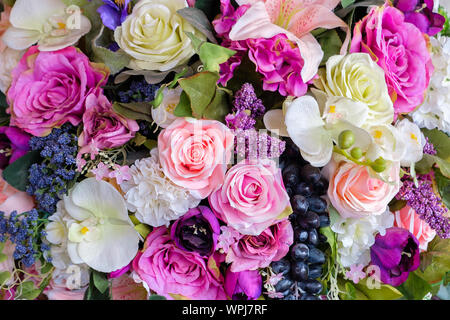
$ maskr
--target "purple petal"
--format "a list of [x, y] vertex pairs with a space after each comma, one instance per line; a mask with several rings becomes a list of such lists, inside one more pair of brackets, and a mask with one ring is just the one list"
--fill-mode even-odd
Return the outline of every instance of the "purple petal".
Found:
[[100, 6], [97, 10], [98, 14], [99, 13], [103, 23], [106, 27], [112, 30], [114, 30], [119, 26], [121, 25], [120, 18], [120, 12], [119, 10], [112, 7], [108, 4], [107, 4]]

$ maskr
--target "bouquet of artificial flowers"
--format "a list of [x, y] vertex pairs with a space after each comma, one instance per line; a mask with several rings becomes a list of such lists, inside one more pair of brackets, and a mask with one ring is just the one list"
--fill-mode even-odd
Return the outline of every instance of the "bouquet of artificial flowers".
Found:
[[4, 0], [0, 1], [0, 300], [186, 299], [205, 300], [450, 299], [450, 251], [450, 33], [448, 1], [416, 0], [159, 0]]

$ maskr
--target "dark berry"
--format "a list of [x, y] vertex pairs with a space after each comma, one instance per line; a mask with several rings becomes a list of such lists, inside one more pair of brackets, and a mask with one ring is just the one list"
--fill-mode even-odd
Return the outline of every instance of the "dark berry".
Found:
[[309, 254], [309, 250], [308, 246], [302, 243], [298, 243], [298, 244], [293, 245], [290, 250], [291, 256], [294, 261], [302, 261], [308, 258]]
[[272, 271], [276, 274], [282, 273], [284, 276], [288, 274], [290, 271], [290, 263], [288, 260], [284, 259], [281, 260], [272, 262], [271, 265]]
[[317, 248], [313, 247], [310, 247], [309, 254], [308, 263], [313, 264], [321, 264], [325, 263], [325, 257], [324, 253]]
[[312, 265], [309, 265], [309, 278], [311, 279], [315, 279], [320, 278], [322, 274], [322, 270], [323, 268], [321, 264], [316, 264]]
[[311, 294], [320, 294], [323, 288], [322, 283], [317, 280], [307, 280], [305, 284], [305, 291]]
[[296, 164], [289, 164], [282, 172], [283, 180], [286, 187], [293, 187], [297, 185], [299, 183], [300, 179], [300, 167]]
[[324, 235], [320, 233], [319, 234], [319, 242], [322, 243], [327, 243], [328, 241], [327, 237]]
[[308, 266], [305, 262], [299, 261], [297, 261], [292, 264], [291, 274], [293, 279], [297, 281], [307, 280], [309, 275], [309, 270]]
[[319, 228], [320, 226], [320, 220], [319, 215], [314, 212], [310, 211], [308, 211], [305, 216], [305, 222], [312, 228]]
[[275, 286], [275, 290], [278, 292], [282, 292], [289, 291], [289, 290], [293, 283], [293, 281], [289, 279], [285, 278], [284, 278], [279, 281], [278, 282]]
[[314, 193], [320, 196], [326, 194], [329, 184], [328, 180], [322, 176], [318, 182], [314, 185]]
[[309, 234], [307, 230], [297, 229], [296, 229], [294, 233], [295, 239], [294, 237], [294, 241], [301, 242], [305, 242], [308, 238]]
[[319, 216], [320, 222], [320, 228], [327, 227], [330, 225], [330, 219], [328, 215], [321, 215]]
[[309, 203], [307, 198], [301, 195], [296, 195], [292, 198], [291, 199], [291, 205], [293, 210], [298, 213], [303, 214], [307, 212], [308, 211]]
[[295, 186], [295, 194], [304, 195], [302, 196], [308, 197], [312, 195], [313, 193], [312, 187], [307, 183], [305, 182], [301, 182]]
[[311, 228], [311, 227], [308, 223], [306, 215], [297, 215], [296, 221], [298, 226], [299, 226], [303, 229], [310, 230]]
[[294, 294], [290, 294], [286, 296], [285, 295], [284, 300], [297, 300], [296, 296]]
[[301, 177], [305, 180], [313, 184], [315, 184], [319, 181], [322, 176], [321, 177], [320, 169], [316, 168], [309, 164], [306, 164], [301, 170]]
[[304, 294], [304, 296], [303, 294], [300, 300], [320, 300], [320, 298], [316, 296], [308, 294]]
[[309, 231], [308, 236], [308, 241], [310, 244], [315, 246], [318, 245], [319, 241], [319, 237], [318, 233], [316, 229], [313, 229]]
[[327, 203], [324, 199], [317, 197], [312, 197], [308, 199], [309, 205], [309, 210], [313, 211], [317, 213], [322, 213], [326, 212], [327, 208]]

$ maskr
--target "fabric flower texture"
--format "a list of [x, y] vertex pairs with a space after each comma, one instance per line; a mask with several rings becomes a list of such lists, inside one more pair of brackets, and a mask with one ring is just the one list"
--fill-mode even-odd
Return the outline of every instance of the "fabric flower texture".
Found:
[[225, 222], [242, 234], [256, 236], [261, 234], [265, 229], [281, 220], [292, 213], [289, 201], [289, 197], [284, 186], [280, 170], [272, 160], [244, 160], [232, 167], [227, 173], [222, 186], [209, 197], [209, 202], [213, 210], [219, 219]]
[[89, 32], [91, 28], [91, 24], [88, 18], [81, 14], [81, 10], [77, 5], [66, 6], [62, 0], [16, 0], [10, 14], [10, 21], [11, 25], [3, 36], [3, 42], [9, 47], [16, 50], [23, 50], [37, 43], [40, 51], [55, 51], [76, 44], [80, 38]]
[[265, 268], [273, 261], [277, 261], [283, 258], [289, 252], [289, 248], [293, 241], [293, 231], [291, 223], [287, 220], [284, 220], [264, 230], [261, 234], [256, 236], [244, 235], [236, 242], [231, 246], [226, 257], [226, 262], [231, 263], [230, 270], [233, 272], [239, 272], [247, 270], [256, 270], [259, 268]]
[[136, 273], [146, 284], [148, 288], [169, 299], [173, 299], [180, 296], [185, 298], [199, 300], [225, 300], [226, 296], [223, 287], [223, 279], [218, 270], [212, 257], [207, 261], [196, 253], [186, 251], [177, 247], [173, 242], [168, 234], [166, 228], [162, 227], [153, 230], [148, 236], [145, 242], [143, 250], [139, 253], [133, 261], [133, 268]]
[[420, 31], [429, 35], [429, 36], [433, 36], [441, 31], [445, 22], [445, 17], [437, 13], [433, 13], [434, 5], [434, 0], [394, 0], [393, 5], [398, 9], [405, 13], [405, 21], [414, 24]]
[[85, 263], [90, 267], [101, 272], [109, 273], [128, 265], [135, 256], [138, 250], [139, 236], [128, 216], [125, 202], [119, 192], [111, 185], [103, 181], [98, 181], [94, 178], [88, 178], [77, 184], [64, 199], [65, 210], [75, 221], [69, 226], [67, 249], [72, 262], [76, 264]]
[[140, 0], [134, 7], [132, 12], [122, 24], [121, 26], [116, 29], [114, 34], [115, 40], [122, 49], [132, 57], [129, 68], [139, 70], [149, 70], [166, 71], [183, 64], [187, 62], [195, 53], [191, 40], [185, 32], [190, 32], [204, 41], [205, 37], [200, 33], [189, 23], [176, 12], [179, 10], [188, 7], [185, 0]]
[[225, 279], [224, 286], [226, 294], [233, 300], [256, 300], [260, 297], [262, 290], [262, 278], [257, 270], [251, 271], [244, 271], [236, 273], [228, 269], [225, 275]]
[[362, 52], [369, 53], [372, 57], [385, 72], [389, 93], [394, 104], [395, 113], [407, 113], [412, 111], [423, 102], [425, 92], [428, 86], [433, 69], [431, 58], [427, 47], [427, 43], [421, 31], [414, 25], [405, 21], [403, 13], [395, 8], [386, 5], [381, 7], [374, 7], [366, 17], [355, 25], [353, 37], [351, 43], [351, 52]]
[[108, 149], [121, 146], [133, 138], [139, 129], [139, 126], [136, 121], [124, 117], [114, 112], [111, 104], [101, 91], [100, 92], [91, 94], [86, 97], [85, 106], [85, 111], [83, 115], [83, 130], [77, 142], [81, 148], [79, 153], [90, 153], [90, 150], [96, 148], [100, 150]]
[[19, 129], [15, 127], [0, 127], [0, 169], [5, 169], [7, 166], [26, 154], [30, 149], [29, 145], [29, 141], [31, 136]]
[[169, 179], [165, 175], [159, 161], [159, 156], [158, 149], [154, 148], [150, 153], [151, 157], [137, 160], [130, 170], [131, 179], [120, 184], [120, 186], [124, 193], [128, 209], [132, 212], [135, 212], [136, 218], [140, 221], [154, 227], [169, 225], [170, 221], [175, 220], [187, 213], [189, 209], [194, 208], [200, 203], [200, 200], [194, 197], [189, 190], [176, 185]]
[[372, 264], [379, 267], [381, 272], [380, 278], [383, 283], [398, 286], [407, 280], [409, 273], [417, 269], [420, 263], [419, 246], [418, 240], [408, 230], [394, 227], [386, 230], [385, 236], [380, 234], [376, 236], [375, 244], [371, 247], [371, 254]]
[[389, 173], [389, 181], [385, 182], [377, 178], [372, 177], [368, 168], [351, 162], [343, 161], [339, 163], [332, 161], [326, 168], [326, 173], [329, 177], [329, 181], [328, 196], [332, 204], [338, 211], [341, 216], [345, 218], [360, 218], [373, 215], [379, 215], [385, 212], [388, 204], [394, 197], [400, 189], [400, 183], [399, 172], [400, 168], [398, 163], [392, 167]]
[[207, 197], [222, 184], [228, 164], [230, 161], [234, 144], [234, 136], [230, 130], [222, 123], [214, 120], [198, 120], [191, 118], [179, 118], [158, 135], [158, 146], [161, 165], [166, 176], [177, 185], [190, 190], [193, 195], [199, 199], [203, 199]]
[[35, 136], [47, 136], [53, 127], [58, 127], [69, 121], [74, 126], [80, 124], [85, 108], [85, 101], [87, 96], [105, 83], [109, 72], [103, 65], [91, 63], [88, 58], [80, 51], [73, 47], [51, 52], [42, 52], [35, 46], [28, 50], [12, 73], [13, 77], [12, 83], [7, 93], [7, 97], [10, 104], [11, 124], [18, 127]]

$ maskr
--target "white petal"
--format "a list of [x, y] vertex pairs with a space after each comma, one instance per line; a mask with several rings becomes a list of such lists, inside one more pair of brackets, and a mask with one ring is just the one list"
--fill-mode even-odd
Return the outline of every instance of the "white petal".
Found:
[[66, 7], [64, 3], [60, 0], [17, 0], [11, 10], [10, 19], [11, 24], [15, 27], [31, 30], [43, 31], [43, 26], [47, 21], [47, 19], [53, 15], [60, 15], [64, 13]]
[[269, 110], [264, 116], [263, 121], [266, 128], [270, 131], [278, 131], [277, 134], [281, 136], [288, 137], [289, 137], [286, 126], [284, 121], [284, 117], [283, 110], [279, 109], [275, 109], [273, 110]]
[[39, 51], [54, 51], [62, 49], [72, 45], [76, 44], [80, 38], [89, 32], [91, 28], [91, 24], [88, 18], [82, 15], [81, 14], [80, 23], [80, 28], [71, 30], [67, 35], [63, 36], [56, 37], [48, 36], [44, 38], [39, 41]]
[[312, 79], [316, 74], [323, 57], [324, 53], [322, 50], [320, 45], [316, 39], [309, 33], [300, 38], [296, 42], [300, 50], [301, 55], [304, 61], [304, 64], [301, 73], [302, 79], [305, 83]]
[[42, 35], [40, 32], [33, 30], [29, 30], [12, 27], [9, 27], [3, 35], [2, 40], [5, 44], [8, 47], [15, 50], [22, 50], [26, 49], [30, 47], [34, 44], [38, 42]]
[[107, 224], [102, 225], [102, 235], [100, 240], [92, 242], [83, 241], [83, 242], [79, 244], [77, 250], [80, 257], [85, 263], [95, 270], [106, 273], [114, 271], [123, 267], [130, 263], [137, 253], [139, 241], [139, 236], [137, 232], [132, 226], [126, 225], [116, 225], [105, 223]]
[[81, 258], [78, 253], [78, 243], [68, 242], [67, 247], [67, 252], [73, 264], [80, 264], [85, 262], [81, 259]]

